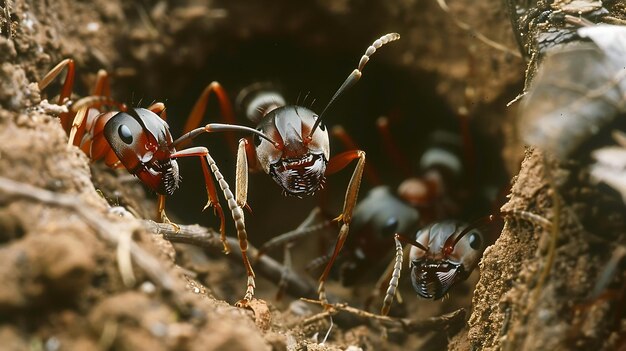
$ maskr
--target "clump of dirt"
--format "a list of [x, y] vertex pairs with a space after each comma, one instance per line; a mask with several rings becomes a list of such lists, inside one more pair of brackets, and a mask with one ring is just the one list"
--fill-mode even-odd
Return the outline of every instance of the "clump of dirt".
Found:
[[[473, 300], [474, 311], [470, 319], [468, 336], [472, 347], [493, 350], [502, 348], [527, 349], [569, 347], [579, 349], [593, 348], [609, 350], [615, 348], [622, 330], [618, 322], [621, 317], [614, 309], [619, 305], [619, 297], [609, 292], [613, 290], [600, 274], [605, 268], [610, 257], [611, 243], [615, 239], [602, 236], [617, 231], [597, 232], [581, 224], [589, 216], [580, 205], [581, 197], [572, 197], [566, 185], [571, 184], [571, 179], [584, 177], [585, 170], [575, 166], [559, 164], [535, 150], [528, 152], [511, 191], [511, 200], [501, 209], [510, 215], [500, 237], [495, 244], [486, 250], [480, 265], [481, 275]], [[515, 214], [516, 210], [528, 211], [546, 218], [552, 223], [547, 224]], [[620, 227], [624, 217], [613, 216], [613, 224]], [[599, 295], [593, 291], [604, 284], [606, 290]], [[594, 192], [571, 189], [575, 194]], [[612, 211], [624, 205], [613, 203]], [[619, 278], [619, 272], [615, 272], [611, 280]], [[561, 186], [553, 188], [550, 179]], [[602, 202], [596, 202], [594, 206], [603, 207]], [[554, 223], [558, 223], [558, 228], [553, 232]], [[570, 201], [563, 202], [562, 195]], [[561, 193], [553, 193], [557, 188]]]

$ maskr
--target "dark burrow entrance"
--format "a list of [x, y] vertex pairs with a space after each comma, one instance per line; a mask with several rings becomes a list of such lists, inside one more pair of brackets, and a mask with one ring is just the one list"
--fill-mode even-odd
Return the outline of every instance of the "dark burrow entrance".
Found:
[[[313, 50], [293, 40], [267, 37], [233, 44], [208, 56], [205, 65], [197, 69], [189, 70], [184, 64], [173, 67], [166, 63], [159, 66], [158, 72], [138, 72], [133, 79], [120, 78], [116, 82], [119, 99], [144, 106], [155, 100], [164, 101], [168, 109], [168, 121], [174, 136], [180, 135], [184, 121], [204, 87], [214, 80], [219, 81], [233, 100], [240, 90], [254, 82], [271, 82], [281, 89], [289, 104], [297, 102], [319, 113], [342, 82], [354, 68], [370, 41], [344, 48], [330, 47]], [[400, 65], [395, 42], [384, 47], [374, 54], [364, 70], [362, 79], [337, 102], [325, 118], [329, 128], [341, 124], [367, 154], [367, 161], [380, 175], [383, 182], [395, 188], [404, 178], [391, 155], [386, 153], [376, 126], [377, 117], [386, 116], [390, 119], [393, 137], [406, 157], [408, 166], [416, 175], [419, 171], [418, 160], [428, 143], [429, 136], [434, 130], [443, 129], [460, 134], [461, 120], [434, 91], [436, 77], [430, 74], [409, 72]], [[283, 196], [279, 187], [264, 173], [251, 174], [248, 200], [253, 212], [246, 217], [252, 243], [259, 245], [275, 235], [295, 228], [315, 205], [325, 204], [329, 213], [339, 213], [348, 181], [355, 166], [351, 166], [327, 179], [328, 191], [323, 195], [300, 199]], [[200, 213], [206, 201], [201, 169], [196, 160], [182, 160], [180, 164], [183, 181], [180, 189], [168, 199], [167, 211], [184, 223], [199, 223], [215, 227], [218, 221], [210, 212]], [[505, 187], [507, 183], [499, 152], [502, 142], [498, 136], [487, 136], [470, 123], [470, 133], [474, 151], [472, 166], [477, 187], [489, 186], [496, 190]], [[228, 150], [225, 135], [214, 134], [199, 137], [194, 144], [208, 147], [229, 183], [234, 186], [234, 172], [236, 155]], [[464, 219], [486, 215], [493, 207], [478, 198]], [[217, 122], [219, 112], [215, 98], [210, 103], [203, 123]], [[331, 156], [345, 151], [345, 147], [331, 136]], [[364, 179], [361, 190], [360, 199], [373, 185]], [[238, 123], [253, 126], [244, 117], [237, 115]], [[147, 75], [158, 75], [158, 78], [136, 79]], [[159, 84], [150, 84], [156, 80]]]

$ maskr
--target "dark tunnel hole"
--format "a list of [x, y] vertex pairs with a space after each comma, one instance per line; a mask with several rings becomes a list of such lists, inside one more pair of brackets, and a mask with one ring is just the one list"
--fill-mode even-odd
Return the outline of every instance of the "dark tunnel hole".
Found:
[[[180, 135], [184, 123], [196, 100], [206, 85], [215, 80], [221, 82], [232, 101], [241, 89], [254, 82], [267, 81], [277, 84], [285, 94], [288, 103], [302, 102], [307, 95], [305, 106], [319, 113], [343, 81], [354, 68], [369, 43], [363, 43], [362, 48], [355, 50], [317, 50], [305, 49], [297, 42], [272, 38], [257, 39], [231, 45], [229, 50], [219, 50], [208, 56], [205, 66], [198, 70], [164, 64], [160, 65], [159, 72], [138, 72], [138, 76], [145, 74], [158, 74], [160, 85], [149, 85], [138, 79], [120, 82], [127, 95], [125, 99], [145, 107], [155, 99], [166, 103], [169, 124], [174, 138]], [[342, 125], [367, 154], [367, 162], [377, 170], [385, 183], [395, 188], [403, 178], [381, 146], [382, 140], [376, 129], [376, 118], [387, 115], [392, 122], [392, 132], [399, 146], [408, 157], [412, 169], [417, 173], [417, 162], [425, 146], [428, 135], [436, 129], [459, 131], [459, 119], [435, 90], [436, 76], [428, 74], [411, 72], [401, 66], [390, 45], [374, 54], [364, 70], [362, 79], [338, 101], [324, 119], [328, 126]], [[283, 196], [279, 187], [269, 176], [261, 172], [251, 174], [249, 178], [248, 202], [253, 211], [245, 216], [249, 240], [257, 246], [274, 236], [297, 227], [313, 207], [324, 201], [324, 208], [335, 216], [340, 213], [347, 185], [355, 163], [344, 170], [327, 178], [325, 194], [301, 199]], [[179, 162], [183, 179], [181, 186], [167, 201], [167, 212], [183, 223], [198, 223], [216, 228], [220, 224], [211, 209], [201, 212], [207, 200], [199, 160], [185, 159]], [[503, 187], [504, 172], [499, 154], [501, 141], [486, 138], [480, 131], [472, 130], [472, 136], [477, 153], [479, 177]], [[235, 154], [229, 151], [224, 135], [212, 134], [198, 137], [193, 145], [206, 145], [232, 189], [235, 185]], [[218, 122], [218, 109], [216, 100], [212, 98], [203, 123]], [[227, 219], [227, 233], [234, 236], [234, 227], [221, 192], [219, 196]], [[346, 149], [331, 136], [331, 157]], [[365, 179], [362, 184], [359, 199], [363, 197], [372, 186]], [[491, 208], [481, 207], [470, 216], [485, 215]], [[237, 115], [238, 123], [253, 126], [242, 117]], [[179, 84], [168, 84], [168, 81], [184, 82], [181, 89]], [[235, 135], [236, 140], [245, 135]]]

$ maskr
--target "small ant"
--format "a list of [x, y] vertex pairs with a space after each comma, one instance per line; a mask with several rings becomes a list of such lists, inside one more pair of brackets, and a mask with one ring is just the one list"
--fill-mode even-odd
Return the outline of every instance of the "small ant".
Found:
[[[467, 279], [478, 263], [486, 246], [483, 232], [478, 229], [479, 223], [469, 225], [455, 220], [443, 220], [424, 227], [417, 232], [414, 240], [397, 233], [394, 237], [396, 248], [395, 262], [381, 311], [381, 315], [387, 315], [396, 292], [401, 271], [403, 255], [402, 242], [406, 243], [411, 245], [409, 256], [410, 278], [414, 289], [419, 296], [426, 299], [439, 299], [445, 296], [449, 289], [459, 282]], [[489, 216], [487, 221], [492, 221], [494, 216]], [[480, 220], [481, 225], [484, 220]]]
[[[436, 130], [430, 134], [428, 146], [419, 159], [419, 175], [411, 175], [411, 170], [404, 165], [409, 164], [390, 134], [387, 117], [380, 117], [377, 122], [377, 127], [384, 141], [385, 151], [396, 158], [395, 162], [407, 177], [401, 181], [395, 192], [385, 185], [376, 185], [355, 208], [352, 240], [348, 244], [353, 258], [345, 265], [342, 274], [342, 282], [347, 283], [357, 278], [359, 272], [386, 257], [392, 248], [392, 240], [394, 233], [414, 233], [419, 227], [430, 224], [443, 218], [454, 218], [459, 216], [460, 208], [464, 199], [461, 190], [462, 174], [464, 170], [459, 139], [459, 135], [443, 130]], [[357, 145], [343, 128], [334, 128], [333, 133], [348, 147]], [[370, 178], [375, 185], [379, 177], [374, 173]], [[366, 171], [374, 172], [371, 168]]]
[[[188, 142], [199, 134], [224, 130], [249, 132], [261, 138], [269, 139], [264, 133], [248, 127], [234, 125], [210, 124], [196, 129], [205, 110], [206, 104], [211, 92], [215, 92], [218, 96], [224, 94], [218, 83], [209, 84], [198, 100], [189, 117], [192, 123], [188, 123], [184, 135], [175, 140], [171, 136], [163, 103], [157, 102], [147, 108], [129, 108], [110, 99], [109, 75], [103, 70], [99, 70], [93, 94], [73, 103], [70, 98], [74, 81], [75, 68], [73, 59], [65, 59], [46, 74], [39, 84], [40, 91], [44, 89], [67, 67], [67, 71], [59, 98], [59, 104], [66, 105], [71, 108], [59, 115], [63, 127], [69, 135], [69, 144], [79, 147], [93, 161], [104, 159], [107, 166], [114, 168], [125, 168], [140, 179], [142, 183], [158, 194], [158, 214], [162, 221], [172, 224], [165, 213], [165, 196], [173, 194], [180, 184], [181, 179], [177, 159], [187, 157], [200, 157], [208, 199], [205, 209], [211, 205], [221, 219], [220, 231], [224, 250], [227, 254], [229, 250], [225, 235], [225, 221], [223, 211], [219, 203], [216, 189], [211, 177], [212, 172], [224, 195], [236, 226], [244, 263], [248, 273], [248, 280], [246, 293], [240, 304], [244, 305], [252, 299], [254, 292], [254, 275], [247, 256], [247, 237], [244, 218], [243, 207], [233, 194], [206, 147], [193, 147], [177, 151], [176, 148]], [[100, 111], [103, 105], [116, 106], [119, 111]]]
[[336, 220], [342, 223], [334, 251], [324, 271], [319, 279], [319, 286], [318, 290], [321, 301], [326, 301], [325, 290], [325, 282], [335, 259], [342, 248], [348, 233], [365, 163], [365, 152], [361, 150], [351, 150], [330, 158], [330, 148], [328, 132], [322, 121], [326, 113], [335, 101], [361, 78], [363, 69], [373, 53], [385, 44], [400, 39], [400, 34], [390, 33], [382, 36], [367, 48], [358, 65], [346, 79], [319, 115], [307, 108], [295, 105], [287, 105], [283, 97], [274, 91], [257, 91], [246, 98], [248, 104], [243, 108], [249, 119], [257, 123], [258, 133], [254, 135], [253, 147], [247, 139], [240, 139], [237, 154], [237, 198], [242, 204], [246, 203], [248, 184], [248, 169], [261, 169], [272, 177], [282, 189], [284, 194], [299, 197], [312, 195], [323, 187], [326, 176], [342, 170], [353, 160], [359, 159], [346, 191], [342, 213]]
[[[413, 285], [420, 296], [427, 298], [440, 299], [457, 283], [466, 279], [476, 266], [485, 247], [484, 234], [473, 226], [470, 234], [462, 232], [469, 226], [459, 221], [440, 219], [458, 217], [463, 197], [459, 190], [463, 165], [459, 137], [455, 134], [437, 129], [430, 136], [429, 146], [421, 156], [419, 176], [410, 176], [402, 181], [396, 192], [392, 191], [389, 186], [379, 185], [370, 190], [365, 198], [358, 203], [354, 210], [351, 240], [347, 241], [340, 274], [343, 285], [351, 285], [378, 263], [386, 259], [393, 248], [391, 238], [397, 233], [416, 233], [416, 240], [403, 239], [415, 245], [410, 251]], [[309, 228], [302, 228], [296, 233], [289, 233], [283, 238], [275, 238], [261, 249], [261, 253], [310, 233]], [[385, 148], [390, 151], [398, 149], [389, 133], [389, 122], [382, 116], [376, 123], [385, 142]], [[357, 145], [342, 127], [335, 127], [332, 132], [348, 148], [357, 148]], [[316, 268], [327, 262], [331, 255], [325, 255], [311, 262], [308, 269]], [[365, 169], [364, 174], [369, 173], [372, 184], [380, 179], [373, 169]], [[399, 276], [397, 245], [396, 248], [396, 269], [388, 273]], [[384, 277], [390, 276], [385, 274], [377, 284], [381, 289], [386, 283]], [[400, 166], [408, 163], [401, 155], [396, 162]], [[368, 298], [368, 302], [376, 296], [375, 292]], [[400, 256], [403, 250], [400, 246]]]

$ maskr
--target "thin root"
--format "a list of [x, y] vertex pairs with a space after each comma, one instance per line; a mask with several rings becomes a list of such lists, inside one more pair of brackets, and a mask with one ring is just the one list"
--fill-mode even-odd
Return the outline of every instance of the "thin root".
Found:
[[346, 312], [366, 320], [373, 320], [388, 328], [399, 328], [408, 333], [421, 333], [444, 329], [448, 329], [455, 325], [461, 325], [465, 323], [465, 317], [466, 313], [465, 309], [460, 309], [453, 312], [436, 317], [433, 317], [422, 320], [415, 320], [403, 318], [396, 318], [379, 315], [352, 307], [344, 303], [329, 304], [316, 300], [301, 298], [302, 301], [323, 306], [326, 310], [304, 320], [300, 323], [305, 326], [340, 312]]

